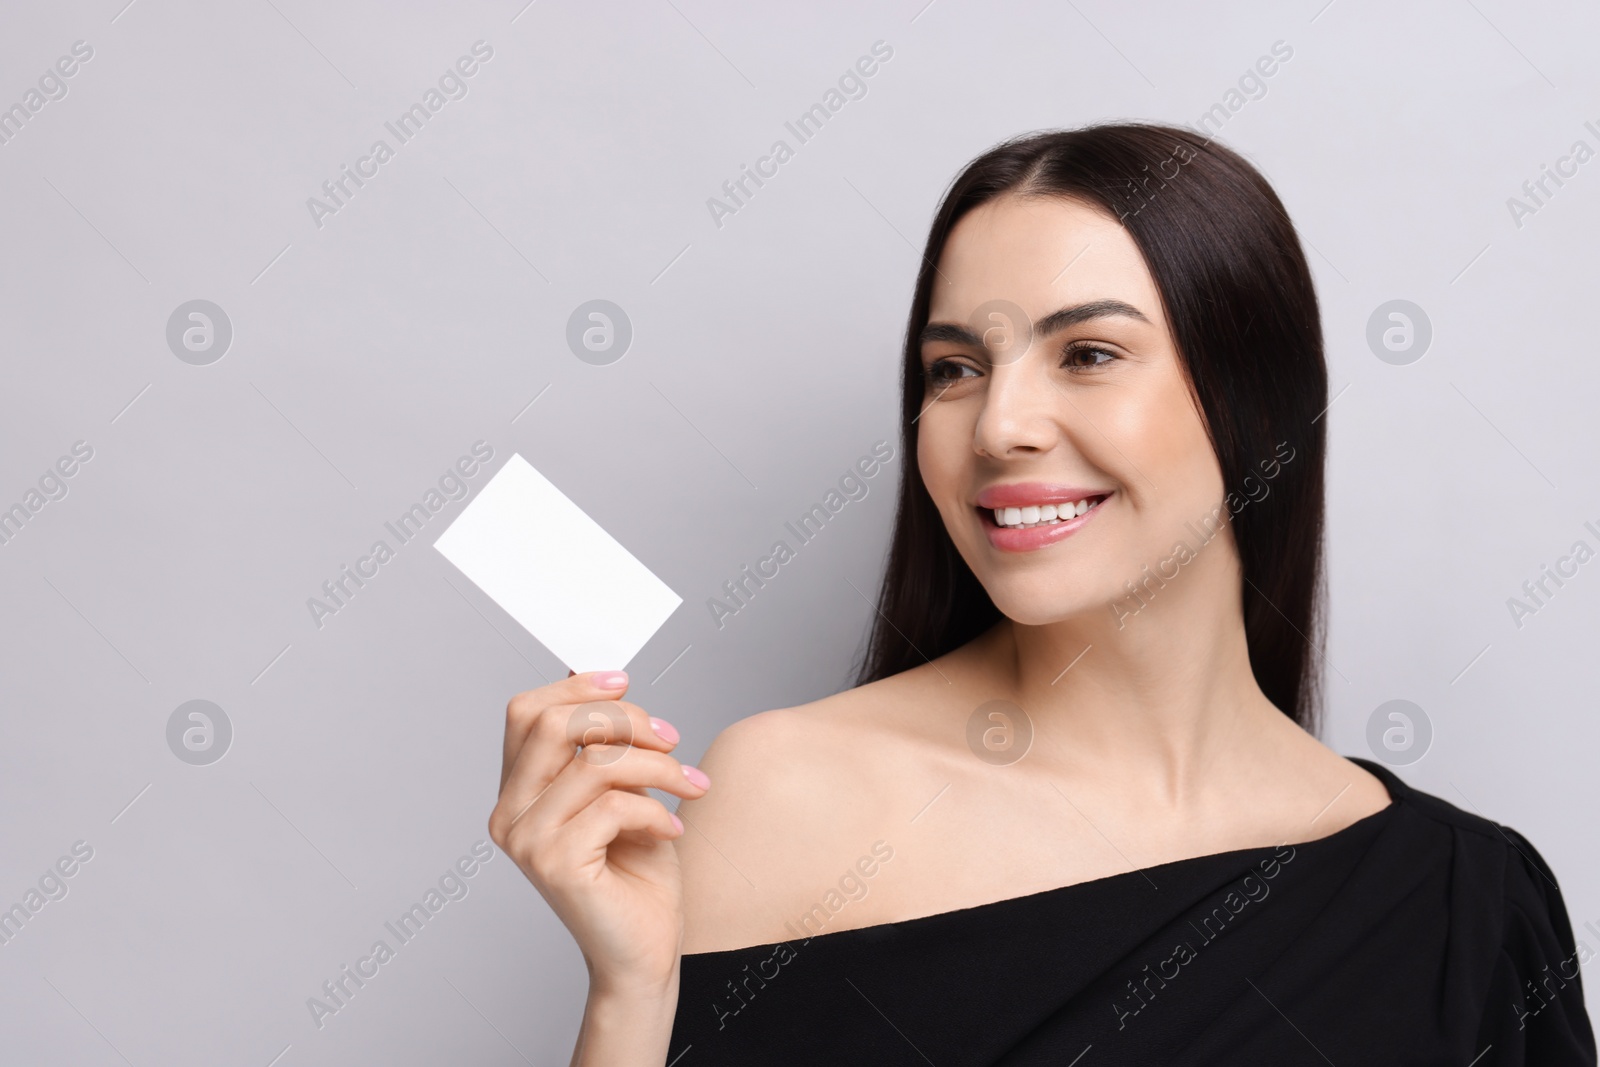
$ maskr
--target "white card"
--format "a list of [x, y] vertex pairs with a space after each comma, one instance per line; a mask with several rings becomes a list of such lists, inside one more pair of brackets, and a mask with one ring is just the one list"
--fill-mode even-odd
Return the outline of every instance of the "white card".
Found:
[[513, 454], [434, 544], [444, 556], [573, 671], [622, 670], [682, 602], [681, 598], [519, 454]]

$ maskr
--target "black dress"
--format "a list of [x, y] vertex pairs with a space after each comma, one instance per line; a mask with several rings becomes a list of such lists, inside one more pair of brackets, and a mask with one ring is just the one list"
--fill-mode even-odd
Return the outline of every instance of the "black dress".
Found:
[[1408, 787], [1380, 764], [1355, 760], [1385, 783], [1394, 803], [1322, 840], [1204, 856], [951, 912], [765, 946], [686, 955], [668, 1061], [674, 1067], [774, 1064], [1099, 1067], [1112, 1064], [1415, 1065], [1594, 1065], [1596, 1053], [1578, 974], [1594, 950], [1577, 945], [1555, 877], [1534, 848], [1517, 833]]

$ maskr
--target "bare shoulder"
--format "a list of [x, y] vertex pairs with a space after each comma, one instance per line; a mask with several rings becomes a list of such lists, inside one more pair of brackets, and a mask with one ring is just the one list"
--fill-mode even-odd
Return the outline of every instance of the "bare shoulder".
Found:
[[895, 788], [897, 777], [916, 771], [888, 755], [907, 743], [901, 724], [920, 687], [917, 679], [898, 676], [800, 706], [764, 712], [736, 722], [718, 736], [699, 764], [713, 783], [707, 795], [680, 807], [686, 833], [677, 843], [684, 881], [685, 953], [713, 951], [786, 939], [785, 925], [803, 912], [811, 901], [871, 851], [889, 812], [911, 794]]
[[1297, 819], [1303, 819], [1303, 826], [1293, 836], [1299, 840], [1313, 840], [1333, 833], [1386, 808], [1392, 799], [1382, 781], [1363, 767], [1339, 754], [1299, 727], [1291, 725], [1292, 733], [1287, 740], [1283, 770], [1302, 799], [1297, 805]]

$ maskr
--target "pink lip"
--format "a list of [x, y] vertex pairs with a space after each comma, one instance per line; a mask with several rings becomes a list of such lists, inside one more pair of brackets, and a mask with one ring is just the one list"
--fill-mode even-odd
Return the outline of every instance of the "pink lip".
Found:
[[987, 487], [977, 496], [975, 503], [976, 507], [987, 509], [1073, 502], [1089, 497], [1109, 495], [1109, 490], [1073, 487], [1046, 483], [1014, 483]]
[[[1092, 520], [1112, 498], [1112, 494], [1105, 494], [1101, 500], [1085, 514], [1066, 521], [1027, 528], [1001, 527], [994, 524], [987, 508], [979, 515], [986, 535], [994, 548], [1008, 552], [1025, 552], [1037, 550], [1070, 537]], [[1081, 493], [1076, 499], [1102, 494], [1091, 491], [1075, 491]], [[1030, 497], [1029, 501], [1051, 502], [1048, 498]], [[1020, 506], [1015, 503], [1003, 506]]]

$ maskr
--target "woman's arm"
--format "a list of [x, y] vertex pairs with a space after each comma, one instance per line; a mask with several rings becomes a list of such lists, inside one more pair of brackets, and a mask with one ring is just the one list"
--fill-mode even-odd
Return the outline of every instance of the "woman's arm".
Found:
[[675, 967], [668, 985], [658, 988], [619, 989], [598, 987], [592, 977], [582, 1025], [570, 1067], [610, 1067], [614, 1065], [665, 1064], [675, 1015], [678, 990], [678, 971]]
[[667, 755], [678, 741], [677, 730], [620, 699], [628, 683], [622, 671], [579, 675], [516, 696], [508, 706], [500, 796], [489, 821], [491, 837], [523, 871], [575, 938], [589, 969], [590, 994], [572, 1063], [613, 1067], [659, 1067], [664, 1062], [674, 1016], [683, 925], [681, 877], [673, 841], [684, 832], [681, 820], [644, 791], [650, 787], [684, 798], [702, 797], [710, 786], [704, 774]]

